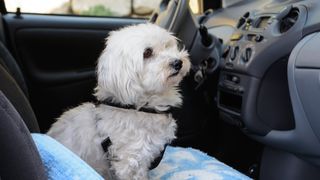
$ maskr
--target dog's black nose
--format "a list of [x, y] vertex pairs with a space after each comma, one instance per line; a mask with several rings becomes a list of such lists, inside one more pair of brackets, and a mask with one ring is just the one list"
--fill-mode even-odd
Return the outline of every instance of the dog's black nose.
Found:
[[178, 59], [174, 60], [170, 65], [176, 70], [179, 71], [182, 67], [182, 61]]

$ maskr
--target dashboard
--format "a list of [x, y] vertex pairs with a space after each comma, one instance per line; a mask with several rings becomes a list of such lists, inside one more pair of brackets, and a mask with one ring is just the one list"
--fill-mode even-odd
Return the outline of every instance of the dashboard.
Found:
[[[305, 6], [299, 5], [287, 5], [285, 6], [257, 11], [246, 12], [239, 20], [234, 31], [226, 45], [225, 54], [225, 58], [222, 65], [222, 70], [219, 85], [220, 89], [219, 94], [219, 109], [242, 119], [238, 124], [240, 126], [245, 125], [250, 132], [260, 135], [265, 135], [272, 129], [285, 130], [294, 128], [292, 112], [290, 108], [290, 100], [286, 76], [287, 62], [288, 56], [293, 48], [302, 37], [302, 32], [307, 15]], [[228, 96], [232, 96], [235, 102], [233, 107], [228, 104]], [[231, 115], [229, 120], [237, 121]]]
[[[265, 144], [291, 152], [299, 154], [306, 159], [311, 156], [320, 157], [320, 152], [313, 149], [320, 149], [319, 143], [320, 137], [315, 133], [306, 134], [316, 131], [312, 127], [319, 127], [320, 122], [304, 118], [296, 118], [299, 114], [303, 113], [302, 110], [298, 112], [296, 102], [294, 98], [295, 88], [296, 75], [291, 72], [295, 70], [296, 66], [290, 63], [290, 55], [297, 44], [308, 35], [320, 30], [320, 19], [315, 17], [319, 15], [319, 1], [292, 1], [289, 0], [285, 1], [259, 1], [260, 5], [255, 4], [254, 8], [250, 9], [240, 8], [243, 12], [239, 17], [229, 15], [230, 9], [220, 11], [213, 15], [212, 20], [208, 20], [207, 25], [210, 33], [223, 41], [223, 46], [221, 54], [220, 71], [218, 86], [217, 103], [220, 113], [220, 118], [228, 123], [240, 127], [245, 134]], [[313, 163], [320, 165], [320, 158], [311, 158]], [[305, 127], [300, 124], [311, 124], [311, 127]], [[226, 20], [226, 14], [231, 18]], [[308, 77], [304, 77], [306, 81], [308, 81]]]
[[[217, 93], [214, 89], [215, 98], [211, 99], [212, 103], [216, 103], [219, 111], [219, 119], [237, 127], [248, 136], [266, 146], [262, 156], [262, 179], [273, 179], [272, 174], [282, 175], [285, 167], [290, 166], [295, 163], [294, 168], [300, 171], [296, 173], [303, 176], [320, 177], [319, 170], [312, 171], [313, 165], [320, 166], [320, 113], [319, 109], [320, 105], [320, 52], [318, 48], [320, 44], [320, 0], [250, 0], [228, 1], [230, 4], [216, 11], [206, 11], [202, 16], [194, 16], [188, 8], [187, 1], [177, 0], [172, 1], [164, 0], [162, 7], [168, 7], [163, 10], [159, 9], [155, 14], [154, 22], [174, 33], [184, 44], [189, 51], [192, 67], [191, 75], [196, 83], [195, 91], [204, 82], [217, 84]], [[219, 74], [218, 82], [208, 82], [205, 77], [211, 74]], [[291, 177], [291, 171], [289, 175], [283, 175], [283, 177]], [[274, 166], [275, 161], [280, 166]]]

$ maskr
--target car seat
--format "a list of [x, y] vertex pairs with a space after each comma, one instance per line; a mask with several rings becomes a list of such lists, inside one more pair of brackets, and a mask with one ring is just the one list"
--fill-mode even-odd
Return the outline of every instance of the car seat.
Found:
[[[45, 170], [38, 152], [30, 135], [30, 131], [34, 132], [38, 132], [39, 130], [36, 119], [29, 103], [26, 97], [21, 89], [14, 79], [2, 65], [0, 65], [0, 148], [0, 179], [11, 179], [38, 180], [47, 179]], [[22, 119], [26, 122], [24, 124]]]
[[9, 52], [2, 42], [0, 42], [0, 89], [3, 93], [9, 100], [15, 108], [19, 113], [27, 126], [30, 132], [40, 132], [39, 127], [34, 113], [29, 102], [28, 97], [27, 87], [22, 74], [15, 60]]

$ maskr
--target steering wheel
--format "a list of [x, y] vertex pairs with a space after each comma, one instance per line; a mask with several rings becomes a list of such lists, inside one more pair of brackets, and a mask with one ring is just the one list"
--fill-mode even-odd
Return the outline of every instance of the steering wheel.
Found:
[[[221, 44], [218, 39], [214, 36], [208, 34], [207, 30], [205, 30], [207, 34], [204, 36], [199, 27], [204, 27], [204, 25], [200, 25], [200, 23], [197, 19], [192, 13], [189, 8], [188, 0], [162, 0], [159, 6], [153, 13], [149, 21], [150, 22], [156, 24], [165, 29], [173, 33], [183, 42], [186, 49], [189, 50], [192, 65], [195, 72], [200, 70], [206, 73], [211, 73], [215, 71], [220, 63], [221, 49]], [[203, 45], [204, 38], [210, 38], [210, 44]]]
[[165, 29], [166, 29], [171, 32], [176, 33], [177, 33], [179, 25], [180, 25], [182, 20], [184, 16], [188, 10], [188, 5], [187, 0], [162, 0], [159, 6], [153, 13], [149, 21], [152, 23], [156, 24]]

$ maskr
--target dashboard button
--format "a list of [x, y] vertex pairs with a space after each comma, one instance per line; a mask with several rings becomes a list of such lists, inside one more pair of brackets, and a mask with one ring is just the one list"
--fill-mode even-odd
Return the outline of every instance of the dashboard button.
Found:
[[243, 87], [239, 87], [238, 89], [238, 93], [242, 94], [244, 92], [244, 88]]
[[227, 68], [233, 68], [233, 64], [229, 62], [227, 62], [226, 65]]
[[231, 80], [232, 80], [232, 82], [236, 83], [236, 84], [240, 82], [240, 78], [237, 76], [233, 76]]
[[255, 39], [256, 42], [260, 42], [265, 38], [261, 35], [257, 35], [256, 34]]

